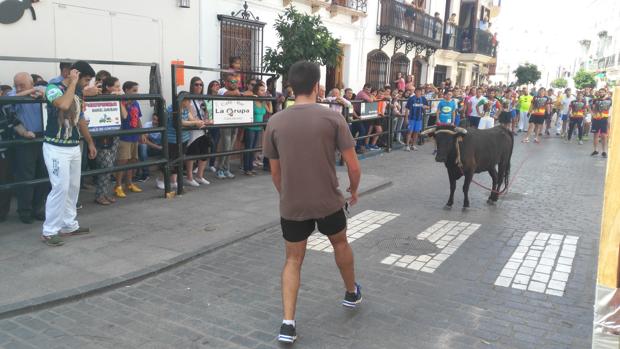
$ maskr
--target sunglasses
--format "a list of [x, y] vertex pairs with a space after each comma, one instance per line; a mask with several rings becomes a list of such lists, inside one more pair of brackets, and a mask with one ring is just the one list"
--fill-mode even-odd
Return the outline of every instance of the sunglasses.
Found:
[[239, 81], [234, 79], [233, 80], [229, 80], [230, 83], [236, 83]]

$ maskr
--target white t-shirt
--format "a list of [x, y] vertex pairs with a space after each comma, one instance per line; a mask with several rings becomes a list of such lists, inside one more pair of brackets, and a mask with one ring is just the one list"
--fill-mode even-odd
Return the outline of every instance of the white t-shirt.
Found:
[[479, 98], [475, 96], [473, 96], [469, 99], [470, 109], [471, 111], [470, 116], [477, 117], [479, 117], [480, 116], [477, 110], [477, 108], [478, 102], [486, 98], [483, 96], [482, 96]]
[[[190, 108], [195, 118], [203, 120], [205, 117], [204, 112], [201, 108], [202, 100], [192, 100], [191, 103]], [[194, 130], [190, 131], [190, 140], [188, 144], [189, 144], [193, 143], [196, 139], [204, 135], [205, 134], [204, 130]]]
[[567, 115], [569, 113], [569, 109], [571, 102], [575, 100], [575, 97], [571, 95], [572, 96], [567, 97], [564, 95], [561, 101], [561, 109], [560, 113], [563, 115]]

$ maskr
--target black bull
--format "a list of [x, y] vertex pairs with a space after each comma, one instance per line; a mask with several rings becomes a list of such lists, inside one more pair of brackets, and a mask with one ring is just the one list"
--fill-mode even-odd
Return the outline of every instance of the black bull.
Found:
[[510, 164], [514, 141], [513, 134], [501, 125], [490, 129], [482, 130], [470, 128], [466, 129], [452, 126], [438, 126], [427, 129], [422, 133], [435, 137], [437, 148], [436, 161], [445, 163], [448, 172], [450, 184], [450, 195], [446, 206], [450, 207], [453, 205], [456, 182], [462, 175], [466, 178], [463, 186], [464, 198], [463, 207], [469, 207], [468, 192], [474, 173], [488, 172], [493, 182], [492, 191], [486, 203], [493, 204], [498, 200], [501, 185], [505, 182], [504, 191], [509, 184]]

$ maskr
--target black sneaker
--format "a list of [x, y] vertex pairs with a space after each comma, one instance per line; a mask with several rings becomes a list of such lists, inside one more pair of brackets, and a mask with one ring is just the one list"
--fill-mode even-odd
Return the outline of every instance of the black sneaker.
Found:
[[603, 158], [607, 158], [607, 153], [606, 152], [602, 152], [601, 155]]
[[594, 156], [599, 154], [598, 151], [593, 151], [591, 154], [591, 156]]
[[278, 337], [278, 342], [289, 343], [294, 343], [296, 339], [297, 339], [295, 326], [282, 323]]
[[349, 293], [348, 290], [345, 294], [344, 300], [342, 301], [342, 305], [349, 308], [354, 308], [363, 301], [362, 300], [361, 288], [359, 284], [355, 283], [356, 289], [356, 293]]
[[59, 234], [61, 237], [74, 236], [89, 234], [90, 233], [90, 229], [86, 227], [79, 227], [79, 228], [73, 231], [69, 232], [60, 232]]

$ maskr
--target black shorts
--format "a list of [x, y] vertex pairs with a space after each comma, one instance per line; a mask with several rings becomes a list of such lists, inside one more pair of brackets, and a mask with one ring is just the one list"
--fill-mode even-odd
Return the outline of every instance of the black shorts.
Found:
[[186, 155], [195, 155], [208, 154], [210, 150], [212, 142], [209, 136], [203, 135], [196, 139], [187, 147], [186, 151]]
[[512, 119], [512, 113], [510, 112], [504, 111], [500, 113], [499, 118], [499, 122], [503, 124], [507, 124], [511, 123]]
[[603, 118], [601, 119], [592, 119], [591, 129], [591, 133], [599, 133], [605, 135], [608, 133], [608, 120], [607, 118]]
[[470, 124], [471, 127], [478, 128], [481, 118], [482, 117], [476, 116], [469, 116]]
[[544, 124], [545, 120], [545, 116], [533, 115], [531, 115], [529, 121], [529, 123], [534, 123], [532, 124], [540, 125]]
[[318, 231], [327, 236], [334, 235], [346, 229], [347, 221], [343, 208], [338, 211], [326, 217], [319, 219], [313, 219], [302, 221], [292, 221], [281, 218], [281, 226], [284, 239], [289, 242], [300, 242], [306, 240], [314, 231], [316, 226], [318, 226]]

